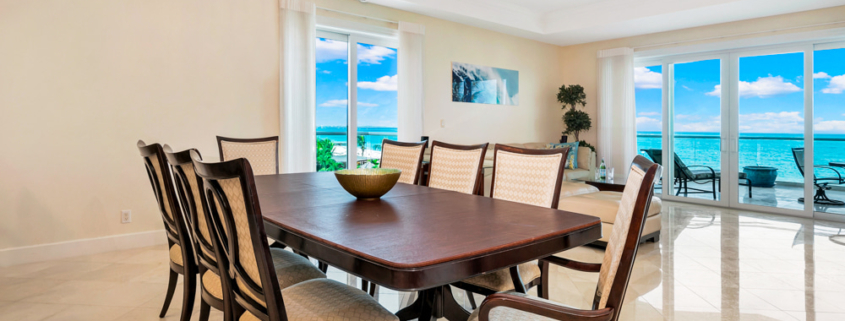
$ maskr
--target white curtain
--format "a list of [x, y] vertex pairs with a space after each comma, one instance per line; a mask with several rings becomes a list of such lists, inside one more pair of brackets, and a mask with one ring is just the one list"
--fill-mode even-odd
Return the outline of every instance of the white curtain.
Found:
[[615, 168], [615, 173], [626, 174], [631, 163], [636, 154], [636, 121], [634, 95], [634, 81], [633, 48], [617, 48], [598, 51], [598, 157], [605, 159], [607, 168]]
[[400, 44], [398, 56], [398, 141], [419, 141], [423, 133], [423, 53], [425, 26], [406, 22], [399, 22], [399, 38]]
[[298, 0], [280, 0], [280, 35], [281, 39], [280, 80], [280, 173], [312, 172], [316, 170], [315, 86], [316, 7], [313, 2]]

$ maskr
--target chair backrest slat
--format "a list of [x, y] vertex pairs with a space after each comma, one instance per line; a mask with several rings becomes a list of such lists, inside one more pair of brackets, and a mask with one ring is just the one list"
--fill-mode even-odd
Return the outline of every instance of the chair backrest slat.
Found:
[[433, 140], [430, 161], [430, 166], [427, 186], [434, 188], [444, 189], [469, 194], [479, 194], [482, 186], [480, 178], [484, 159], [488, 144], [472, 145], [457, 145], [449, 144]]
[[569, 147], [554, 149], [528, 149], [496, 144], [494, 150], [494, 157], [493, 174], [491, 186], [491, 197], [506, 200], [544, 207], [557, 208], [559, 200], [565, 161], [569, 151]]
[[243, 158], [219, 163], [204, 163], [194, 157], [194, 165], [197, 175], [203, 179], [204, 191], [212, 225], [217, 233], [226, 241], [220, 243], [229, 262], [228, 276], [231, 280], [234, 300], [239, 307], [256, 316], [270, 320], [286, 320], [284, 304], [269, 249], [255, 187], [253, 174], [250, 162]]
[[399, 169], [401, 172], [399, 182], [409, 184], [417, 184], [421, 173], [421, 165], [425, 148], [426, 141], [409, 143], [384, 139], [382, 143], [382, 153], [379, 167], [384, 168]]
[[271, 175], [279, 173], [279, 137], [275, 136], [259, 138], [234, 138], [217, 136], [218, 147], [221, 161], [226, 161], [241, 158], [246, 158], [254, 169], [254, 175]]
[[606, 248], [593, 303], [593, 309], [614, 308], [614, 321], [618, 318], [638, 248], [641, 234], [645, 223], [645, 219], [652, 200], [654, 185], [659, 178], [660, 166], [648, 160], [644, 156], [636, 155], [631, 167], [610, 237]]

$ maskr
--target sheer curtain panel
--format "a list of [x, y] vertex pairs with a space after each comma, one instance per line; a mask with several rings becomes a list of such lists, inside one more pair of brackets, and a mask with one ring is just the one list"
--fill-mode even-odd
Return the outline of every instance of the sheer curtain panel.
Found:
[[406, 22], [399, 22], [399, 38], [400, 46], [398, 53], [398, 140], [406, 142], [419, 141], [423, 133], [423, 54], [425, 26]]
[[280, 0], [280, 54], [280, 173], [312, 172], [316, 170], [315, 87], [316, 79], [315, 71], [316, 7], [313, 2], [298, 0]]
[[633, 55], [633, 48], [617, 48], [598, 51], [598, 144], [597, 148], [598, 156], [604, 159], [608, 168], [616, 168], [619, 172], [626, 168], [633, 160], [636, 155], [636, 120], [634, 94]]

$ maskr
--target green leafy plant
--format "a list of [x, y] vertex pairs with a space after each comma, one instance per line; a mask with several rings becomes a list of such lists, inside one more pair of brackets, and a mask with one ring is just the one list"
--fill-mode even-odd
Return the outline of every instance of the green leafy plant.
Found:
[[579, 147], [586, 147], [590, 148], [592, 152], [594, 152], [596, 151], [595, 147], [583, 140], [579, 141]]
[[363, 135], [358, 135], [357, 138], [357, 145], [360, 149], [361, 148], [362, 154], [363, 156], [363, 153], [366, 149], [366, 143], [365, 139]]
[[334, 143], [330, 139], [326, 138], [327, 139], [317, 139], [317, 171], [320, 172], [334, 171], [346, 168], [343, 164], [336, 161], [333, 159], [332, 149], [333, 151]]
[[580, 140], [580, 133], [588, 130], [592, 127], [591, 119], [586, 112], [576, 109], [577, 105], [586, 106], [586, 95], [582, 86], [578, 85], [562, 85], [559, 89], [557, 100], [563, 104], [562, 109], [570, 109], [564, 113], [563, 120], [566, 130], [562, 133], [565, 135], [574, 135], [576, 141]]

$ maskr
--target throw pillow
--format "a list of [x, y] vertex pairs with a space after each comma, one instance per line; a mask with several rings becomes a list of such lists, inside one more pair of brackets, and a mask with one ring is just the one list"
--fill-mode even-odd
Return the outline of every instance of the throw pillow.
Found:
[[573, 142], [569, 143], [554, 143], [548, 144], [547, 148], [550, 149], [569, 147], [570, 148], [565, 165], [565, 169], [577, 169], [577, 157], [579, 142]]

